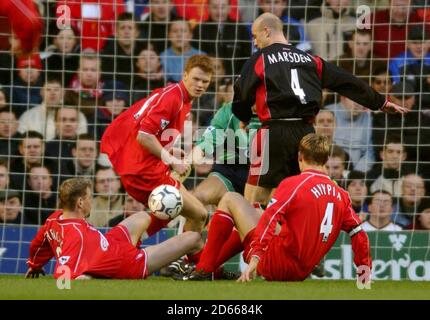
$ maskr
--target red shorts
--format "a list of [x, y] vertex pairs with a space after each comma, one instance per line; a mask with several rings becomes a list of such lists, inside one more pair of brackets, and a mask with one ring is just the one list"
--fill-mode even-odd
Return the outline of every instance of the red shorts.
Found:
[[121, 262], [114, 277], [112, 278], [119, 279], [144, 279], [149, 275], [147, 269], [147, 252], [143, 249], [139, 249], [131, 243], [131, 239], [128, 231], [126, 227], [120, 224], [112, 228], [105, 236], [109, 242], [109, 243], [114, 242], [120, 247], [121, 258]]
[[[302, 281], [309, 275], [303, 273], [296, 259], [290, 255], [285, 251], [284, 238], [275, 236], [270, 243], [265, 253], [262, 257], [257, 268], [257, 273], [265, 278], [265, 280], [272, 281]], [[255, 229], [252, 229], [245, 237], [243, 241], [244, 248], [243, 257], [245, 262], [248, 263], [251, 257], [251, 245], [254, 240], [254, 233]]]
[[179, 189], [181, 183], [174, 179], [170, 175], [170, 170], [165, 172], [155, 179], [146, 179], [140, 175], [125, 175], [121, 176], [121, 181], [127, 193], [135, 199], [145, 205], [147, 205], [148, 198], [153, 189], [159, 186], [164, 184], [171, 185]]

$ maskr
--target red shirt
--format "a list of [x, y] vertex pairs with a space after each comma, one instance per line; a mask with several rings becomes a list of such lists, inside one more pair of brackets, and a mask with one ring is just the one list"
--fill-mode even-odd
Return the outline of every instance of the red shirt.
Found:
[[38, 47], [43, 26], [37, 7], [32, 0], [21, 0], [17, 1], [7, 0], [2, 0], [0, 7], [0, 16], [7, 16], [11, 24], [13, 31], [20, 40], [23, 51], [29, 53], [34, 49]]
[[[380, 10], [371, 16], [373, 43], [373, 54], [378, 58], [383, 58], [387, 59], [392, 58], [406, 51], [407, 30], [407, 26], [418, 25], [422, 26], [423, 23], [413, 11], [410, 15], [407, 24], [396, 24], [390, 21], [389, 10]], [[428, 25], [425, 26], [428, 30]]]
[[[281, 230], [279, 236], [284, 238], [285, 249], [288, 253], [296, 258], [305, 274], [310, 273], [334, 244], [341, 230], [349, 233], [362, 223], [352, 208], [348, 193], [341, 188], [326, 175], [314, 170], [305, 170], [302, 174], [284, 179], [277, 189], [268, 207], [263, 214], [255, 230], [252, 246], [252, 256], [262, 257], [273, 237], [277, 222], [281, 223]], [[363, 246], [352, 245], [355, 256], [355, 262], [359, 265], [370, 265], [370, 258], [368, 250], [369, 246], [367, 242]]]
[[180, 83], [172, 84], [160, 89], [153, 91], [148, 97], [137, 102], [119, 116], [109, 125], [104, 134], [101, 141], [101, 152], [106, 153], [115, 169], [118, 175], [139, 175], [144, 173], [147, 178], [156, 177], [169, 169], [166, 164], [139, 144], [136, 138], [139, 132], [155, 135], [162, 146], [167, 148], [174, 143], [177, 138], [182, 134], [184, 127], [184, 123], [190, 111], [191, 107], [190, 97], [182, 81]]
[[[82, 274], [89, 274], [97, 277], [114, 278], [124, 269], [124, 261], [130, 261], [125, 258], [132, 256], [136, 256], [137, 249], [128, 242], [127, 243], [107, 239], [103, 234], [83, 219], [62, 219], [62, 210], [57, 210], [48, 218], [31, 243], [30, 248], [30, 254], [27, 264], [33, 268], [40, 268], [48, 262], [54, 255], [57, 261], [55, 268], [54, 275], [56, 278], [64, 273], [57, 271], [58, 267], [64, 265], [69, 267], [71, 271], [71, 278], [73, 279]], [[128, 231], [124, 230], [125, 236], [129, 239]]]
[[81, 40], [80, 44], [82, 49], [91, 48], [97, 51], [101, 51], [108, 37], [109, 37], [115, 34], [115, 23], [118, 15], [125, 11], [124, 1], [120, 0], [60, 0], [57, 3], [57, 17], [61, 17], [64, 13], [64, 11], [58, 9], [65, 5], [69, 7], [72, 27], [79, 31]]

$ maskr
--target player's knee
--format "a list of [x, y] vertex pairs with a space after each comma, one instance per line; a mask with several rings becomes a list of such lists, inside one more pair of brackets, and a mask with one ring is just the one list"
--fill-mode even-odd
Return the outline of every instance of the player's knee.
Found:
[[221, 199], [218, 205], [218, 208], [226, 212], [230, 212], [230, 209], [234, 203], [236, 203], [241, 197], [242, 196], [238, 193], [234, 192], [227, 192]]
[[199, 190], [197, 190], [193, 192], [193, 194], [201, 203], [205, 205], [208, 204], [209, 200], [209, 197], [207, 193]]
[[200, 233], [198, 232], [192, 231], [188, 231], [183, 234], [187, 237], [187, 240], [192, 248], [195, 249], [201, 249], [203, 246], [203, 240]]

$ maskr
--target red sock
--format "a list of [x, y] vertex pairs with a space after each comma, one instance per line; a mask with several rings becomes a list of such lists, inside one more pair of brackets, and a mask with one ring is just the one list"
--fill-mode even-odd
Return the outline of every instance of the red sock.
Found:
[[239, 253], [244, 249], [239, 233], [236, 229], [233, 229], [228, 239], [224, 244], [217, 258], [216, 265], [215, 263], [215, 268], [217, 268], [234, 256]]
[[196, 267], [196, 270], [201, 271], [208, 272], [213, 272], [216, 268], [216, 264], [218, 256], [223, 246], [228, 239], [232, 231], [233, 225], [234, 227], [234, 222], [231, 216], [221, 210], [217, 210], [214, 214], [211, 220], [211, 223], [206, 243], [199, 262]]
[[196, 253], [192, 254], [187, 254], [187, 257], [188, 261], [196, 264], [199, 262], [203, 251], [203, 249], [202, 249]]
[[171, 221], [170, 219], [166, 220], [163, 220], [156, 217], [152, 214], [150, 214], [151, 222], [146, 231], [146, 232], [148, 235], [150, 237], [162, 229], [166, 227], [169, 222]]

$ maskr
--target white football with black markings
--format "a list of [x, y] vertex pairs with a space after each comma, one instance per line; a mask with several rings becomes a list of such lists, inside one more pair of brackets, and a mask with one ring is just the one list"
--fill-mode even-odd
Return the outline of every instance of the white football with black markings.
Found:
[[163, 220], [173, 219], [179, 215], [182, 210], [183, 204], [183, 199], [181, 194], [179, 190], [173, 186], [169, 185], [160, 185], [152, 191], [150, 195], [148, 200], [148, 204], [149, 208], [156, 217]]

